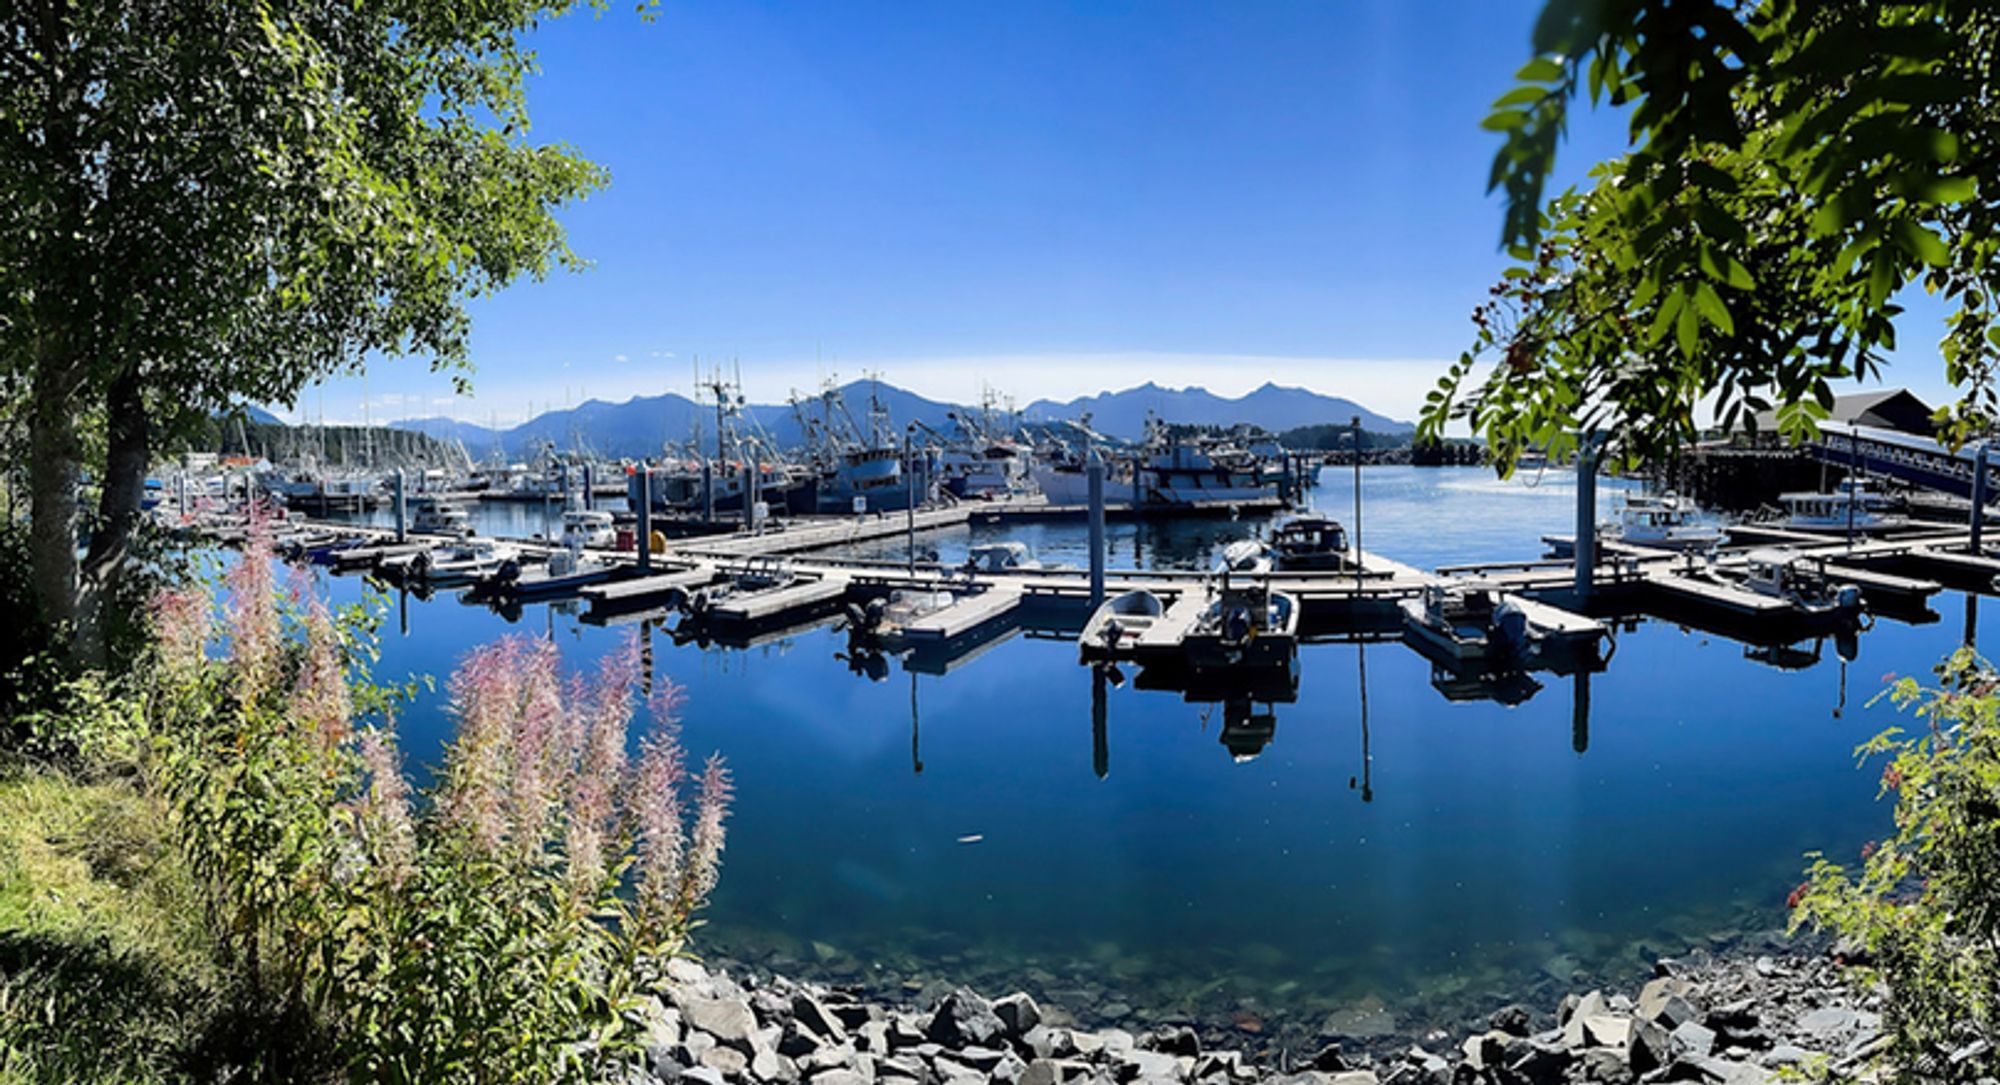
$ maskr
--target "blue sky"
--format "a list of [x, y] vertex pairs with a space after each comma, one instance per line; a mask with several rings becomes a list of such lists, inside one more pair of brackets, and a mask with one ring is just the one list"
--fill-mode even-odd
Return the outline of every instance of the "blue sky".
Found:
[[[1483, 192], [1495, 138], [1477, 125], [1524, 59], [1536, 3], [1327, 0], [1317, 3], [665, 3], [655, 22], [638, 21], [627, 6], [549, 22], [532, 36], [544, 70], [529, 87], [537, 140], [568, 143], [611, 170], [610, 188], [561, 213], [588, 271], [520, 285], [474, 304], [474, 396], [461, 400], [419, 360], [388, 360], [303, 398], [300, 416], [376, 420], [432, 413], [502, 423], [563, 403], [690, 390], [695, 358], [733, 362], [758, 401], [868, 371], [930, 395], [971, 400], [985, 384], [1024, 403], [1155, 381], [1239, 393], [1271, 379], [1347, 396], [1408, 418], [1439, 371], [1469, 341], [1467, 314], [1499, 271], [1497, 202]], [[1602, 113], [1582, 119], [1564, 153], [1571, 176], [1621, 145], [1622, 120]], [[1938, 396], [1933, 331], [1921, 328], [1898, 379]]]

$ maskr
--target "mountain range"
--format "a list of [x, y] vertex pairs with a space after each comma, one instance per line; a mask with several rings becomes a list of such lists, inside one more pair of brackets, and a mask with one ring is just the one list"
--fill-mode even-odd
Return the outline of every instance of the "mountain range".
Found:
[[[1346, 399], [1269, 383], [1239, 398], [1221, 397], [1202, 388], [1170, 389], [1150, 382], [1137, 387], [1060, 402], [1038, 399], [1021, 412], [1029, 424], [1083, 420], [1098, 433], [1130, 441], [1142, 437], [1149, 412], [1164, 422], [1228, 426], [1247, 422], [1275, 433], [1305, 425], [1348, 422], [1357, 415], [1368, 432], [1408, 434], [1412, 425], [1380, 415]], [[462, 442], [474, 457], [483, 457], [497, 446], [516, 457], [546, 441], [561, 447], [583, 446], [606, 456], [635, 457], [656, 454], [667, 441], [685, 443], [700, 433], [705, 445], [715, 438], [715, 408], [673, 392], [615, 404], [593, 399], [575, 407], [547, 412], [519, 425], [501, 430], [443, 417], [408, 418], [390, 425]], [[933, 400], [885, 382], [853, 381], [839, 390], [855, 421], [865, 426], [871, 395], [885, 409], [894, 433], [913, 420], [940, 432], [951, 432], [953, 412], [977, 413], [977, 409]], [[742, 413], [778, 447], [791, 448], [803, 443], [804, 434], [795, 410], [788, 404], [748, 404]], [[809, 401], [803, 409], [817, 414], [820, 405]]]

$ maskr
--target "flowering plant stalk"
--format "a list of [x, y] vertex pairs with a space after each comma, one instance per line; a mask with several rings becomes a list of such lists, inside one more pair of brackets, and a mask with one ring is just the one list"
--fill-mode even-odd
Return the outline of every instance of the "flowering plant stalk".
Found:
[[151, 698], [156, 774], [174, 809], [181, 844], [204, 889], [211, 923], [231, 962], [356, 1078], [392, 1082], [584, 1081], [634, 1040], [639, 984], [662, 958], [681, 952], [718, 875], [732, 784], [719, 758], [690, 781], [676, 728], [679, 691], [668, 687], [652, 699], [652, 727], [634, 764], [626, 757], [640, 662], [628, 641], [585, 676], [565, 678], [553, 643], [515, 636], [472, 650], [447, 684], [455, 730], [430, 794], [412, 794], [390, 722], [396, 699], [367, 679], [372, 650], [365, 614], [331, 612], [304, 587], [277, 589], [267, 539], [255, 534], [226, 580], [225, 623], [198, 587], [161, 594], [154, 609], [156, 634]]

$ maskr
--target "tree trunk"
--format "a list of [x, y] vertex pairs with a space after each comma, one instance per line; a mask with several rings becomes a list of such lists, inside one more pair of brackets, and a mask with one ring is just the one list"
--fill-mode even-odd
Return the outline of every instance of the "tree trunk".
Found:
[[78, 571], [77, 538], [77, 507], [79, 468], [78, 420], [73, 409], [72, 369], [56, 350], [45, 347], [37, 363], [29, 419], [30, 560], [31, 580], [43, 620], [59, 628], [74, 620]]
[[145, 473], [150, 461], [149, 424], [144, 405], [141, 378], [136, 364], [132, 364], [115, 378], [107, 390], [107, 439], [106, 462], [97, 521], [81, 571], [78, 651], [88, 662], [104, 665], [112, 623], [116, 620], [117, 591], [141, 516]]

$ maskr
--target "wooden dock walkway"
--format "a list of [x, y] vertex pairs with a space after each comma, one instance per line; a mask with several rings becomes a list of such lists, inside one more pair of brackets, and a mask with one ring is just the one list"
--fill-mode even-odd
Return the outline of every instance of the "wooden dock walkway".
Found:
[[912, 645], [947, 642], [971, 635], [994, 623], [1013, 619], [1022, 602], [1024, 593], [1018, 586], [997, 585], [984, 591], [966, 597], [929, 615], [910, 622], [903, 627], [903, 639]]

